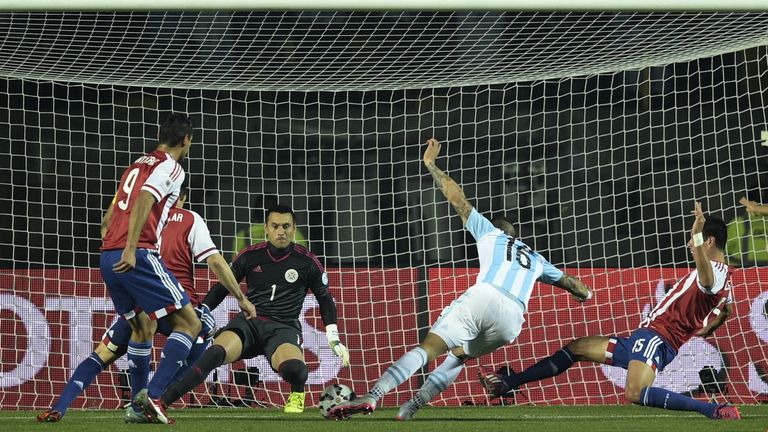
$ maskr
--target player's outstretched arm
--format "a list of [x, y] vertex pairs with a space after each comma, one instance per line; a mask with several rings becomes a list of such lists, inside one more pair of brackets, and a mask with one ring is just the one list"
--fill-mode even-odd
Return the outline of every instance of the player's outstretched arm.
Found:
[[578, 278], [565, 274], [561, 278], [552, 285], [565, 290], [572, 294], [579, 302], [583, 302], [592, 298], [593, 294], [589, 287]]
[[768, 205], [763, 205], [754, 201], [750, 200], [743, 196], [738, 202], [744, 206], [745, 206], [746, 210], [750, 213], [761, 216], [768, 216]]
[[472, 210], [472, 205], [468, 202], [462, 189], [458, 184], [439, 168], [435, 164], [436, 157], [438, 156], [442, 145], [435, 138], [430, 138], [427, 142], [427, 146], [423, 158], [424, 163], [432, 176], [437, 186], [452, 205], [462, 219], [463, 223], [466, 224]]
[[238, 282], [232, 271], [226, 261], [221, 254], [215, 253], [206, 259], [210, 269], [216, 274], [220, 284], [224, 286], [237, 300], [240, 308], [245, 314], [247, 319], [256, 318], [257, 315], [255, 307], [245, 296], [241, 290]]
[[695, 262], [697, 270], [699, 284], [706, 289], [711, 289], [715, 282], [715, 277], [710, 260], [703, 246], [707, 242], [712, 240], [703, 238], [702, 232], [705, 221], [705, 219], [700, 202], [696, 201], [693, 212], [695, 219], [691, 231], [692, 252]]

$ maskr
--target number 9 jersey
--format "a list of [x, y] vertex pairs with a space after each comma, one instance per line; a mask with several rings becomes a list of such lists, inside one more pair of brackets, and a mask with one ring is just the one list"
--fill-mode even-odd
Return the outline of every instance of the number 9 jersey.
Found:
[[156, 201], [151, 210], [139, 237], [137, 248], [157, 250], [160, 235], [166, 223], [169, 211], [175, 204], [179, 196], [181, 185], [185, 178], [185, 173], [180, 164], [167, 153], [160, 151], [154, 151], [139, 158], [124, 171], [116, 194], [112, 202], [113, 206], [113, 214], [101, 247], [101, 251], [124, 249], [126, 245], [130, 215], [140, 191], [146, 191], [152, 194]]

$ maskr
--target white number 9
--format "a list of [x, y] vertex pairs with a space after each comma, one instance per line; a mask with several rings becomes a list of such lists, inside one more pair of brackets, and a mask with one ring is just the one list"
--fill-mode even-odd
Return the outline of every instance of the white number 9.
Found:
[[128, 203], [130, 199], [130, 195], [135, 185], [137, 177], [139, 172], [139, 168], [135, 168], [129, 172], [126, 178], [122, 189], [127, 195], [125, 199], [118, 202], [117, 204], [120, 209], [124, 211], [128, 209]]

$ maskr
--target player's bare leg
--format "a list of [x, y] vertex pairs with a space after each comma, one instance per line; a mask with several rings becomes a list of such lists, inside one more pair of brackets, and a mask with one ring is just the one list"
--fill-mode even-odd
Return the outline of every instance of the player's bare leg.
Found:
[[283, 378], [287, 382], [291, 385], [291, 392], [284, 408], [284, 413], [300, 413], [304, 411], [305, 394], [304, 389], [308, 375], [308, 371], [304, 359], [303, 352], [298, 346], [288, 343], [284, 343], [277, 347], [271, 359], [271, 365]]
[[569, 369], [576, 361], [588, 361], [596, 363], [605, 363], [609, 360], [606, 357], [608, 352], [609, 338], [602, 336], [592, 336], [576, 339], [549, 357], [541, 360], [524, 371], [507, 375], [498, 373], [488, 368], [482, 368], [478, 373], [478, 378], [489, 394], [495, 397], [503, 396], [527, 383], [541, 380], [558, 375]]
[[329, 417], [336, 419], [346, 419], [355, 414], [370, 414], [375, 411], [378, 400], [391, 390], [407, 380], [419, 369], [449, 349], [445, 341], [437, 335], [430, 332], [419, 346], [409, 351], [394, 363], [379, 379], [368, 393], [354, 400], [337, 405], [329, 411]]
[[643, 362], [636, 360], [631, 360], [628, 365], [625, 389], [625, 396], [627, 400], [635, 404], [642, 404], [641, 400], [644, 388], [651, 386], [655, 380], [656, 374], [652, 368]]

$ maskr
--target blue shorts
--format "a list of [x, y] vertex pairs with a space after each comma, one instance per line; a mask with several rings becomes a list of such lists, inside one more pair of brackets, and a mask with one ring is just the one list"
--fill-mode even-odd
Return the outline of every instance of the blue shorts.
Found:
[[627, 369], [630, 361], [635, 360], [641, 361], [647, 364], [655, 371], [661, 371], [676, 357], [677, 353], [673, 348], [656, 333], [646, 328], [641, 328], [636, 330], [628, 337], [623, 338], [617, 337], [610, 337], [608, 347], [606, 353], [606, 364], [616, 366]]
[[116, 311], [127, 319], [133, 318], [137, 311], [145, 311], [153, 319], [159, 319], [181, 308], [190, 303], [189, 297], [174, 276], [167, 268], [156, 252], [145, 249], [136, 249], [136, 267], [127, 273], [114, 273], [112, 266], [121, 260], [122, 250], [111, 250], [102, 252], [100, 258], [100, 265], [102, 276], [110, 294]]
[[[114, 323], [109, 327], [102, 337], [102, 343], [111, 351], [119, 355], [126, 353], [132, 330], [127, 320], [122, 316], [118, 316]], [[205, 309], [199, 307], [195, 309], [202, 324], [202, 329], [198, 337], [197, 343], [202, 343], [212, 337], [216, 327], [215, 320], [211, 312]], [[172, 330], [171, 326], [163, 320], [159, 320], [156, 333], [168, 336], [171, 334]]]

